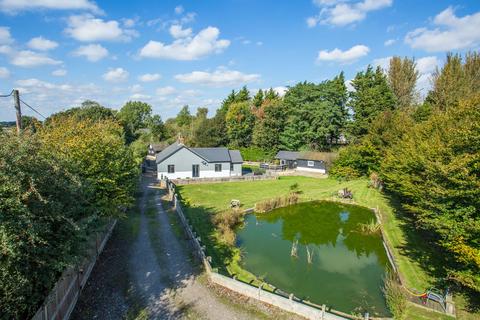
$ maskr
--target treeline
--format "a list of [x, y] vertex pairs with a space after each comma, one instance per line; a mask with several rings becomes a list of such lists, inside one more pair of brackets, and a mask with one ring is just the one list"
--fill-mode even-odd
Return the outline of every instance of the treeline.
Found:
[[62, 272], [70, 265], [74, 264], [83, 254], [86, 241], [94, 230], [105, 225], [110, 218], [123, 216], [126, 210], [133, 202], [139, 175], [139, 164], [146, 152], [146, 141], [163, 139], [163, 124], [159, 116], [153, 116], [149, 105], [137, 102], [129, 102], [118, 112], [104, 107], [92, 101], [86, 101], [79, 107], [55, 114], [42, 122], [30, 117], [23, 117], [24, 131], [18, 135], [11, 130], [0, 131], [0, 313], [0, 319], [29, 319], [45, 298]]
[[190, 146], [228, 146], [236, 148], [248, 148], [244, 154], [250, 154], [253, 149], [258, 154], [273, 154], [279, 150], [314, 150], [329, 151], [348, 141], [353, 141], [365, 135], [373, 119], [380, 113], [386, 110], [393, 110], [396, 106], [396, 98], [389, 84], [390, 77], [380, 67], [374, 68], [370, 66], [365, 70], [358, 73], [352, 83], [354, 91], [348, 93], [343, 72], [332, 79], [318, 83], [302, 82], [289, 88], [283, 97], [271, 89], [265, 91], [259, 90], [253, 97], [246, 87], [230, 93], [224, 100], [212, 118], [207, 117], [208, 110], [200, 107], [195, 115], [190, 114], [188, 106], [184, 106], [176, 117], [167, 120], [165, 124], [166, 134], [171, 141], [180, 137]]
[[464, 56], [449, 54], [443, 67], [435, 72], [432, 79], [432, 88], [422, 103], [415, 103], [417, 75], [413, 60], [395, 58], [391, 60], [388, 77], [390, 88], [394, 95], [394, 107], [377, 114], [368, 126], [363, 127], [364, 136], [340, 151], [340, 155], [330, 173], [335, 176], [349, 179], [362, 176], [370, 176], [373, 184], [379, 186], [399, 198], [405, 212], [413, 216], [415, 226], [425, 237], [438, 257], [443, 257], [444, 265], [435, 267], [443, 272], [446, 278], [480, 293], [480, 55], [475, 51]]

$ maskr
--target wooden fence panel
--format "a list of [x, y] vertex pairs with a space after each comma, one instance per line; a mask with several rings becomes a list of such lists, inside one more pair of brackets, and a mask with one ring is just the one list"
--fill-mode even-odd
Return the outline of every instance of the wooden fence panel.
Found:
[[104, 232], [96, 233], [89, 243], [93, 248], [86, 252], [86, 258], [76, 266], [69, 268], [63, 272], [61, 276], [41, 306], [32, 318], [32, 320], [68, 320], [75, 306], [82, 288], [86, 283], [91, 272], [98, 258], [118, 221], [114, 219], [107, 227]]

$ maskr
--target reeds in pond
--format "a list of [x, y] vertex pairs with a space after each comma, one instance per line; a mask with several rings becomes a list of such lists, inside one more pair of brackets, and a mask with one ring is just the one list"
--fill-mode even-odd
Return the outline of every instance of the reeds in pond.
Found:
[[359, 232], [366, 235], [374, 234], [379, 233], [381, 229], [381, 225], [374, 220], [370, 220], [369, 222], [365, 223], [360, 223], [358, 224], [359, 228]]
[[274, 209], [291, 205], [298, 203], [299, 198], [297, 193], [291, 193], [285, 196], [275, 198], [261, 202], [255, 204], [255, 211], [259, 213], [263, 213], [268, 212]]

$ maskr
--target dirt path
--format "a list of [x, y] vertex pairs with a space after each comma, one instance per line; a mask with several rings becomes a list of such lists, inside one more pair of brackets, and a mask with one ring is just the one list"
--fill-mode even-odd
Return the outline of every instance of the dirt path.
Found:
[[198, 273], [198, 269], [192, 263], [190, 255], [175, 223], [176, 216], [164, 210], [161, 203], [162, 191], [155, 187], [156, 181], [153, 176], [144, 176], [142, 180], [142, 195], [138, 203], [139, 213], [131, 215], [119, 225], [94, 269], [91, 277], [83, 291], [71, 319], [223, 319], [248, 319], [267, 318], [273, 316], [268, 308], [249, 305], [242, 300], [238, 305], [209, 288]]

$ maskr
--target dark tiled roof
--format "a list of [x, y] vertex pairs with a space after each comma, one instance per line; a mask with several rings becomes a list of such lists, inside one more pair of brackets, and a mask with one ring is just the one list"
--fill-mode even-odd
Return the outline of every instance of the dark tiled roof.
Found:
[[233, 163], [243, 163], [243, 159], [239, 150], [229, 150], [229, 152], [232, 164]]
[[182, 148], [186, 148], [200, 157], [204, 159], [209, 162], [225, 162], [242, 163], [243, 160], [239, 151], [237, 150], [229, 150], [225, 147], [209, 148], [189, 148], [180, 143], [175, 142], [164, 149], [156, 155], [156, 164], [161, 162]]
[[156, 163], [160, 163], [161, 162], [180, 149], [186, 146], [177, 142], [175, 142], [164, 149], [159, 153], [156, 156]]
[[291, 160], [297, 160], [299, 153], [300, 152], [292, 151], [279, 151], [275, 157], [276, 159]]
[[228, 149], [224, 147], [219, 147], [217, 148], [189, 148], [191, 151], [195, 153], [209, 162], [230, 162], [230, 157]]

